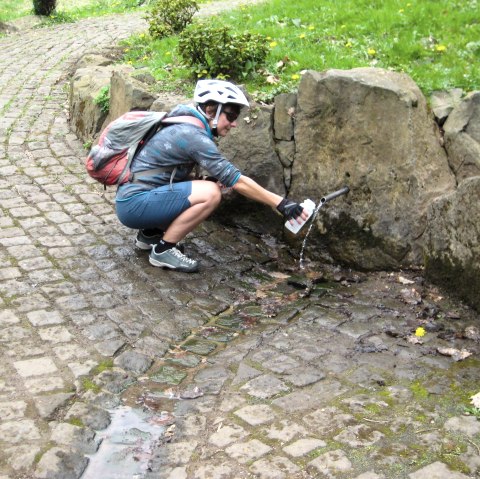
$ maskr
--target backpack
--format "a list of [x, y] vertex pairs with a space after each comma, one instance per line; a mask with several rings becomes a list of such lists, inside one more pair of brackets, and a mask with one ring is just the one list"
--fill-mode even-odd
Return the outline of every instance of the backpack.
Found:
[[137, 182], [142, 180], [135, 179], [135, 175], [150, 176], [163, 172], [167, 168], [157, 168], [138, 172], [134, 175], [130, 169], [132, 161], [145, 145], [162, 126], [167, 124], [184, 123], [196, 125], [205, 129], [203, 122], [198, 118], [191, 116], [181, 116], [166, 118], [167, 112], [139, 111], [132, 111], [125, 114], [108, 124], [100, 136], [98, 144], [92, 147], [86, 159], [86, 168], [89, 175], [96, 180], [104, 185], [105, 190], [107, 185], [119, 185], [129, 181]]

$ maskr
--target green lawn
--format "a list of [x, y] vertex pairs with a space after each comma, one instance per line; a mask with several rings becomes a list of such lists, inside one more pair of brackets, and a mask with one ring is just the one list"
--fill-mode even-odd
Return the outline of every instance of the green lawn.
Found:
[[[289, 91], [296, 87], [303, 70], [310, 69], [321, 71], [334, 68], [341, 69], [372, 66], [404, 72], [410, 75], [427, 95], [433, 90], [460, 87], [467, 91], [480, 89], [480, 19], [477, 0], [419, 0], [415, 1], [387, 0], [338, 0], [334, 2], [325, 0], [267, 0], [264, 4], [249, 8], [243, 7], [212, 20], [218, 24], [232, 25], [232, 29], [264, 34], [270, 48], [268, 62], [263, 72], [242, 81], [246, 82], [249, 91], [256, 92], [257, 98], [267, 100], [280, 91]], [[154, 42], [145, 35], [130, 39], [125, 59], [137, 66], [146, 66], [152, 70], [163, 88], [171, 87], [191, 78], [181, 65], [176, 50], [176, 37]]]
[[[334, 68], [341, 69], [372, 66], [408, 73], [427, 95], [434, 90], [458, 87], [468, 91], [480, 89], [480, 18], [477, 0], [420, 0], [414, 1], [392, 0], [266, 0], [263, 4], [252, 7], [245, 6], [209, 20], [219, 24], [231, 25], [232, 31], [246, 31], [263, 34], [270, 50], [265, 68], [248, 78], [233, 79], [246, 84], [248, 89], [257, 99], [268, 101], [278, 92], [295, 90], [303, 70], [310, 69], [321, 71]], [[182, 65], [176, 48], [178, 41], [176, 37], [153, 41], [146, 33], [132, 38], [125, 44], [125, 61], [137, 67], [148, 67], [157, 79], [159, 88], [190, 92], [195, 79]], [[138, 0], [57, 0], [58, 15], [71, 20], [86, 16], [121, 12], [138, 7]], [[0, 0], [0, 20], [6, 20], [31, 13], [32, 2], [25, 0]]]

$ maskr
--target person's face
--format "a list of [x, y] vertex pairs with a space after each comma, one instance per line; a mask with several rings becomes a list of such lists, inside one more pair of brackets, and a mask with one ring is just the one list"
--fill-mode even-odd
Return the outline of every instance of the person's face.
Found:
[[217, 128], [218, 136], [225, 137], [231, 129], [237, 126], [237, 120], [239, 113], [228, 106], [225, 106], [222, 110], [218, 120]]

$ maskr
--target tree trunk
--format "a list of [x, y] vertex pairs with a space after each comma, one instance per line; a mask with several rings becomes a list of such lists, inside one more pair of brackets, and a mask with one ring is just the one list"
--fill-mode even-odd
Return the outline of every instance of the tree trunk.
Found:
[[33, 0], [34, 11], [35, 15], [49, 16], [50, 15], [55, 11], [56, 5], [56, 0]]

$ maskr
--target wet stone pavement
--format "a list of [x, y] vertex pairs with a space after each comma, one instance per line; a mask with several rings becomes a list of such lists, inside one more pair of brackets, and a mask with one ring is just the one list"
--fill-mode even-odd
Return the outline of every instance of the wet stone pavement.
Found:
[[342, 269], [324, 260], [298, 271], [295, 255], [280, 240], [208, 221], [186, 240], [186, 252], [202, 261], [200, 274], [186, 275], [149, 267], [146, 253], [133, 247], [134, 233], [118, 224], [113, 209], [113, 193], [86, 179], [83, 167], [84, 148], [67, 126], [67, 70], [82, 53], [110, 44], [146, 27], [139, 16], [115, 17], [44, 29], [37, 29], [0, 39], [0, 354], [0, 479], [154, 478], [159, 479], [319, 478], [392, 479], [480, 478], [480, 424], [469, 398], [480, 391], [479, 364], [480, 337], [478, 315], [423, 280], [421, 271], [362, 273]]

